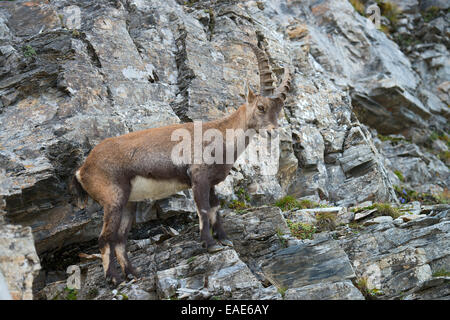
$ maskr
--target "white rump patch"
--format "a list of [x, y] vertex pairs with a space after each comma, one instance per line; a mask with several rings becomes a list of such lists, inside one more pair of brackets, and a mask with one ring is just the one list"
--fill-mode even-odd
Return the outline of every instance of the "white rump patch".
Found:
[[154, 200], [165, 198], [178, 192], [190, 188], [187, 184], [182, 183], [175, 179], [161, 180], [154, 179], [150, 178], [145, 178], [141, 176], [135, 176], [131, 181], [131, 191], [129, 201], [140, 201], [149, 199]]

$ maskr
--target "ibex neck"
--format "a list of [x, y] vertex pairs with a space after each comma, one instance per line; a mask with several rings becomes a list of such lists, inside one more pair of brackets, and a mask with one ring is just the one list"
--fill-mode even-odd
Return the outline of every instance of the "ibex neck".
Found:
[[248, 128], [246, 120], [247, 116], [246, 115], [246, 104], [243, 104], [235, 111], [230, 115], [220, 120], [219, 121], [221, 129], [224, 131], [227, 129], [235, 129], [233, 130], [241, 129], [245, 132]]

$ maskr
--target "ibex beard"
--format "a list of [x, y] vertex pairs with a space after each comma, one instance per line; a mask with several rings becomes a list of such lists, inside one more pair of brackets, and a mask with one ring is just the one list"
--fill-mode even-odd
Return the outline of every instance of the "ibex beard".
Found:
[[[103, 226], [99, 239], [99, 245], [106, 279], [116, 285], [122, 280], [113, 264], [115, 255], [124, 275], [128, 278], [137, 277], [137, 273], [131, 264], [127, 255], [126, 247], [127, 237], [134, 220], [133, 202], [149, 199], [156, 200], [161, 199], [191, 187], [199, 218], [200, 239], [206, 247], [208, 252], [213, 253], [233, 244], [227, 237], [222, 225], [221, 216], [217, 213], [219, 206], [219, 200], [215, 192], [215, 186], [226, 178], [239, 155], [245, 150], [254, 134], [264, 130], [278, 129], [277, 121], [289, 89], [290, 71], [287, 67], [280, 85], [276, 90], [272, 85], [272, 74], [267, 57], [262, 49], [249, 43], [256, 55], [260, 72], [261, 93], [256, 95], [248, 86], [246, 102], [230, 115], [222, 119], [202, 123], [201, 127], [205, 134], [199, 137], [194, 122], [177, 124], [133, 132], [124, 135], [103, 140], [91, 151], [84, 163], [76, 172], [73, 182], [80, 194], [86, 192], [104, 208]], [[181, 145], [179, 139], [184, 136], [195, 137], [188, 142]], [[242, 134], [234, 134], [241, 131], [246, 138], [241, 140]], [[211, 236], [210, 227], [213, 232]]]

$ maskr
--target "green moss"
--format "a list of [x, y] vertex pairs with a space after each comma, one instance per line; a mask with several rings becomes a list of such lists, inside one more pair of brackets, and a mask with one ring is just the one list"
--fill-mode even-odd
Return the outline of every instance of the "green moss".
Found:
[[241, 212], [246, 209], [250, 208], [245, 202], [237, 200], [232, 200], [228, 205], [229, 208], [235, 210], [239, 212]]
[[292, 235], [299, 239], [312, 239], [315, 232], [316, 232], [316, 228], [312, 225], [300, 222], [292, 222], [291, 220], [287, 220], [288, 228], [289, 226]]

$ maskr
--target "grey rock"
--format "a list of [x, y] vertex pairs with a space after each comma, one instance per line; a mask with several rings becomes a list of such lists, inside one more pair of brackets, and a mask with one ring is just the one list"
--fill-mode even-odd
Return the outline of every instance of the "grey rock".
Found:
[[262, 268], [265, 275], [271, 282], [280, 288], [296, 288], [319, 283], [328, 282], [342, 281], [354, 278], [355, 274], [346, 254], [339, 246], [338, 242], [331, 240], [289, 247], [279, 251], [270, 259], [266, 261]]
[[334, 282], [328, 282], [320, 283], [304, 286], [300, 288], [293, 288], [286, 290], [284, 299], [289, 300], [364, 300], [364, 298], [360, 291], [353, 285], [351, 281], [345, 280], [346, 281]]
[[33, 300], [33, 281], [41, 268], [40, 262], [34, 244], [33, 238], [30, 227], [23, 227], [15, 225], [9, 225], [1, 223], [0, 226], [0, 273], [2, 281], [2, 294], [6, 299], [8, 296], [14, 300]]

